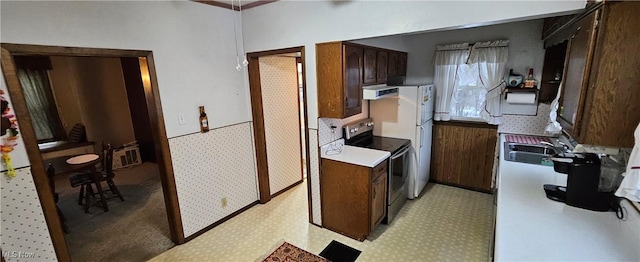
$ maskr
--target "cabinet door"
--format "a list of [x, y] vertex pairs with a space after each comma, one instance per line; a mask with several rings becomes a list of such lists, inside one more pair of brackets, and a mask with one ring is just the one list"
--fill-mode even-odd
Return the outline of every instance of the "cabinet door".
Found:
[[595, 32], [596, 18], [599, 12], [599, 10], [582, 19], [577, 25], [576, 31], [570, 40], [566, 60], [561, 107], [559, 112], [560, 122], [565, 130], [569, 131], [574, 137], [580, 137], [580, 132], [579, 128], [584, 104], [585, 96], [591, 65], [591, 61], [595, 39]]
[[368, 84], [375, 84], [377, 81], [377, 51], [374, 49], [364, 48], [363, 68], [363, 84], [367, 85]]
[[391, 52], [389, 53], [388, 68], [388, 76], [390, 77], [397, 76], [398, 74], [398, 64], [399, 56], [398, 52]]
[[362, 89], [361, 81], [363, 49], [360, 47], [348, 45], [344, 45], [344, 64], [343, 68], [344, 72], [344, 97], [345, 101], [344, 106], [344, 114], [343, 118], [344, 118], [361, 113]]
[[388, 61], [388, 52], [384, 51], [378, 51], [377, 54], [377, 83], [386, 83], [387, 79]]
[[449, 122], [434, 122], [433, 133], [433, 143], [431, 159], [431, 179], [442, 183], [464, 187], [485, 192], [489, 192], [491, 188], [492, 172], [494, 161], [497, 138], [497, 127], [486, 124], [473, 124]]
[[385, 216], [386, 205], [386, 194], [387, 174], [383, 174], [373, 181], [371, 185], [371, 192], [372, 196], [371, 205], [370, 231], [374, 230], [375, 226], [379, 224]]
[[407, 62], [408, 56], [407, 58], [407, 53], [399, 53], [398, 56], [398, 76], [406, 76]]

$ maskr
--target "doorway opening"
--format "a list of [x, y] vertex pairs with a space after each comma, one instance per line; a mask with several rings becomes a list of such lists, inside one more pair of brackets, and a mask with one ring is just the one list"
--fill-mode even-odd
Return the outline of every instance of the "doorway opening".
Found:
[[[184, 240], [170, 155], [158, 90], [152, 51], [142, 51], [22, 45], [2, 43], [2, 68], [17, 118], [22, 119], [20, 127], [38, 193], [58, 260], [97, 260], [106, 259], [120, 253], [131, 259], [131, 254], [140, 253], [139, 259], [148, 259], [176, 244], [183, 244]], [[34, 96], [28, 90], [34, 87], [27, 80], [21, 58], [47, 58], [53, 69], [44, 71], [42, 86], [49, 88], [50, 102], [56, 117], [45, 120], [35, 117]], [[74, 174], [55, 170], [54, 165], [77, 154], [94, 154], [100, 157], [93, 169], [83, 171], [97, 174], [113, 167], [111, 181], [97, 184], [98, 179], [81, 187], [72, 187]], [[58, 128], [58, 137], [42, 137], [43, 125]], [[135, 235], [146, 235], [147, 243], [136, 240]], [[64, 141], [77, 137], [80, 146]], [[110, 144], [113, 149], [104, 151], [103, 141]], [[103, 198], [111, 195], [115, 195], [114, 199]], [[106, 164], [106, 159], [112, 159], [110, 165]], [[88, 190], [98, 193], [87, 195]], [[101, 187], [110, 193], [102, 192]]]
[[[273, 197], [303, 182], [309, 172], [309, 165], [305, 162], [309, 161], [308, 138], [306, 103], [306, 91], [304, 53], [304, 46], [282, 49], [251, 53], [247, 54], [249, 61], [249, 81], [251, 97], [253, 122], [259, 183], [260, 203], [266, 203]], [[307, 187], [311, 186], [307, 180]]]

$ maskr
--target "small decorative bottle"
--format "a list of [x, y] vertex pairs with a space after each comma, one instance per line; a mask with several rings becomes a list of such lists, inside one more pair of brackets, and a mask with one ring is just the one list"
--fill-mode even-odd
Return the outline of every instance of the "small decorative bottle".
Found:
[[524, 87], [527, 88], [532, 88], [536, 87], [537, 82], [535, 78], [533, 76], [533, 68], [530, 68], [529, 71], [527, 78], [524, 81]]
[[200, 114], [199, 120], [201, 132], [204, 133], [209, 131], [208, 117], [207, 116], [204, 110], [204, 106], [199, 106]]

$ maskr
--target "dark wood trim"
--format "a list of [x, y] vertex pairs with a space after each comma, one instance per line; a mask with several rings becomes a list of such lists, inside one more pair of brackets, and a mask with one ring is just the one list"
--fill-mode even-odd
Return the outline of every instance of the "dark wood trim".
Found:
[[70, 261], [69, 251], [66, 245], [53, 198], [53, 194], [50, 190], [40, 151], [38, 150], [36, 137], [26, 105], [25, 97], [15, 71], [15, 65], [13, 61], [13, 55], [43, 55], [52, 56], [56, 55], [71, 56], [124, 57], [146, 57], [150, 79], [151, 90], [145, 91], [151, 124], [156, 127], [152, 134], [156, 147], [159, 169], [162, 182], [166, 208], [170, 227], [172, 241], [179, 245], [185, 242], [179, 208], [171, 159], [160, 100], [152, 51], [105, 49], [32, 45], [1, 43], [2, 51], [2, 69], [16, 115], [20, 122], [21, 132], [31, 166], [33, 179], [38, 193], [56, 254], [59, 261]]
[[227, 3], [215, 1], [207, 0], [191, 0], [194, 2], [219, 7], [231, 10], [236, 10], [237, 6], [233, 5]]
[[428, 181], [431, 183], [435, 183], [450, 186], [464, 189], [493, 195], [493, 194], [492, 190], [488, 190], [472, 187], [465, 186], [457, 184], [440, 181], [439, 181], [431, 179]]
[[11, 55], [36, 55], [59, 56], [95, 57], [141, 57], [146, 56], [152, 51], [114, 49], [100, 49], [96, 48], [74, 47], [51, 46], [37, 45], [31, 45], [8, 43], [2, 43], [1, 46], [10, 51]]
[[[305, 47], [299, 46], [301, 47], [282, 48], [284, 49], [269, 50], [265, 51], [253, 52], [247, 53], [247, 56], [256, 58], [266, 56], [277, 55], [293, 53], [302, 52], [304, 48]], [[303, 66], [304, 64], [304, 57], [303, 59]]]
[[[231, 10], [238, 11], [240, 10], [239, 6], [235, 4], [233, 5], [227, 3], [209, 0], [191, 0], [195, 2], [204, 4], [223, 8]], [[244, 10], [271, 3], [279, 1], [277, 0], [261, 0], [259, 1], [252, 2], [241, 5], [240, 5], [242, 10]]]
[[35, 134], [21, 85], [16, 73], [16, 68], [10, 48], [6, 48], [2, 44], [1, 55], [1, 64], [9, 95], [12, 102], [11, 107], [12, 107], [19, 122], [20, 128], [20, 133], [24, 142], [31, 168], [32, 175], [38, 196], [40, 200], [43, 212], [54, 248], [56, 251], [56, 256], [59, 261], [70, 261], [70, 255], [64, 239], [64, 235], [57, 212], [54, 200], [45, 170]]
[[264, 204], [271, 200], [267, 156], [265, 130], [264, 123], [262, 97], [260, 78], [259, 60], [257, 56], [248, 56], [249, 64], [248, 68], [249, 78], [250, 95], [252, 112], [255, 149], [259, 195], [259, 203]]
[[249, 3], [242, 5], [241, 4], [242, 10], [244, 10], [267, 4], [276, 2], [279, 0], [260, 0], [262, 1], [257, 1]]
[[258, 201], [254, 201], [248, 205], [219, 220], [212, 224], [185, 238], [186, 242], [190, 241], [219, 225], [236, 216], [245, 211], [258, 204], [260, 202]]
[[185, 243], [184, 234], [179, 205], [175, 179], [168, 140], [166, 133], [164, 118], [160, 97], [154, 59], [153, 55], [150, 51], [146, 57], [149, 73], [151, 88], [150, 93], [145, 87], [145, 94], [147, 97], [147, 105], [149, 112], [149, 116], [152, 128], [152, 134], [154, 142], [154, 147], [156, 151], [156, 158], [160, 171], [161, 180], [169, 224], [172, 241], [177, 244], [181, 244]]
[[[300, 52], [303, 70], [303, 92], [304, 94], [301, 106], [305, 108], [304, 113], [304, 118], [308, 123], [306, 77], [305, 55], [304, 46], [295, 47], [248, 53], [247, 56], [249, 60], [249, 83], [251, 99], [255, 149], [256, 147], [256, 161], [258, 172], [259, 191], [261, 204], [267, 203], [273, 197], [282, 192], [282, 191], [270, 196], [269, 178], [264, 123], [259, 62], [259, 57]], [[305, 122], [306, 155], [307, 163], [306, 168], [308, 177], [310, 173], [310, 168], [309, 161], [310, 157], [308, 140], [310, 135]], [[312, 217], [310, 185], [310, 180], [307, 178], [308, 196], [308, 205], [310, 222]], [[287, 188], [293, 187], [303, 180]]]
[[277, 192], [272, 195], [271, 194], [271, 198], [274, 198], [279, 195], [295, 187], [303, 182], [303, 180], [301, 179], [293, 184]]
[[309, 126], [308, 109], [307, 105], [308, 101], [307, 96], [306, 73], [305, 52], [305, 48], [301, 46], [301, 57], [297, 59], [302, 63], [302, 72], [303, 98], [301, 106], [304, 108], [305, 144], [305, 149], [306, 157], [305, 155], [306, 162], [307, 186], [308, 206], [309, 222], [312, 222], [313, 214], [312, 203], [311, 184], [310, 173], [311, 175], [310, 160], [309, 131]]
[[434, 121], [434, 125], [444, 125], [455, 126], [470, 127], [483, 128], [494, 129], [498, 129], [498, 125], [493, 125], [486, 123], [478, 122], [466, 121], [462, 121], [452, 120], [450, 121]]

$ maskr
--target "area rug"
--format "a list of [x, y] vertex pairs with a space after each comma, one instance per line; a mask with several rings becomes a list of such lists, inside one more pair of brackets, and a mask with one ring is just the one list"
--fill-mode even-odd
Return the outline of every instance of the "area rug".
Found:
[[272, 262], [280, 261], [303, 262], [330, 262], [326, 259], [313, 254], [293, 245], [287, 242], [281, 241], [281, 245], [280, 243], [274, 250], [255, 261]]
[[337, 241], [333, 240], [319, 255], [333, 262], [354, 262], [362, 252], [358, 250]]

